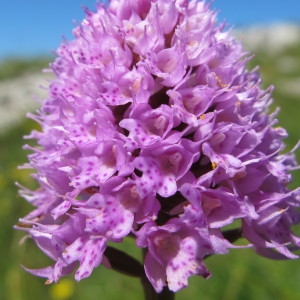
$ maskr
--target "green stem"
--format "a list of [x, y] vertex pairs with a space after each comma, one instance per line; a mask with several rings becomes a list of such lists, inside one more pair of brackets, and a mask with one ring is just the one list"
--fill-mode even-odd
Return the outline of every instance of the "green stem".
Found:
[[107, 257], [110, 262], [112, 269], [113, 269], [121, 273], [134, 277], [142, 278], [144, 276], [144, 269], [141, 263], [133, 257], [122, 251], [114, 248], [110, 246], [108, 246], [104, 254]]
[[[163, 291], [158, 294], [154, 289], [145, 274], [143, 265], [137, 260], [126, 253], [120, 250], [114, 248], [110, 246], [108, 246], [104, 254], [110, 262], [112, 269], [127, 275], [140, 278], [143, 287], [145, 300], [175, 300], [175, 293], [171, 292], [168, 287], [164, 287]], [[146, 252], [144, 248], [144, 256]]]
[[147, 300], [174, 300], [175, 298], [175, 293], [169, 290], [168, 287], [164, 287], [163, 291], [160, 293], [159, 294], [157, 293], [156, 292], [151, 284], [146, 277], [144, 277], [141, 279], [144, 292], [144, 299]]
[[[154, 289], [152, 285], [149, 281], [145, 274], [144, 275], [141, 279], [142, 284], [144, 292], [144, 299], [147, 300], [174, 300], [175, 298], [175, 293], [169, 290], [170, 289], [166, 286], [164, 287], [162, 292], [158, 294]], [[142, 250], [144, 259], [147, 253], [147, 249], [143, 248]]]
[[236, 241], [237, 240], [242, 237], [242, 232], [241, 228], [235, 228], [237, 229], [233, 229], [227, 230], [223, 232], [222, 233], [225, 239], [226, 239], [230, 242], [232, 243]]

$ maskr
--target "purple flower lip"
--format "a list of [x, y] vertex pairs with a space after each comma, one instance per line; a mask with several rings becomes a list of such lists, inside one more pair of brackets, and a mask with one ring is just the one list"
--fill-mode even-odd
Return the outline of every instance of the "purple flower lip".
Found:
[[[27, 232], [42, 251], [54, 261], [54, 265], [39, 269], [24, 268], [33, 274], [47, 278], [47, 283], [56, 282], [63, 276], [75, 271], [75, 280], [86, 278], [101, 264], [108, 267], [115, 266], [108, 243], [120, 243], [127, 235], [136, 238], [136, 247], [145, 248], [144, 271], [156, 292], [160, 293], [165, 286], [175, 292], [188, 285], [188, 278], [194, 274], [207, 278], [211, 275], [204, 264], [204, 258], [213, 254], [224, 254], [236, 247], [253, 247], [258, 254], [277, 259], [299, 257], [293, 252], [300, 247], [300, 240], [290, 229], [299, 222], [300, 189], [289, 190], [288, 185], [291, 181], [291, 171], [299, 168], [294, 155], [297, 146], [289, 152], [283, 153], [286, 131], [276, 126], [276, 113], [268, 115], [272, 88], [264, 90], [260, 87], [261, 80], [257, 70], [247, 71], [247, 57], [240, 44], [225, 28], [224, 24], [217, 24], [216, 13], [204, 2], [181, 0], [111, 0], [107, 7], [99, 3], [95, 12], [86, 10], [86, 16], [81, 25], [74, 29], [74, 41], [64, 41], [57, 51], [57, 57], [50, 67], [57, 78], [49, 84], [49, 94], [33, 118], [41, 124], [41, 130], [32, 132], [29, 137], [37, 140], [37, 148], [31, 148], [28, 166], [36, 171], [34, 177], [40, 187], [32, 191], [22, 187], [20, 193], [35, 209], [22, 219], [16, 228]], [[232, 243], [242, 236], [248, 241], [244, 246], [237, 246]], [[225, 226], [240, 223], [241, 227], [228, 231]]]

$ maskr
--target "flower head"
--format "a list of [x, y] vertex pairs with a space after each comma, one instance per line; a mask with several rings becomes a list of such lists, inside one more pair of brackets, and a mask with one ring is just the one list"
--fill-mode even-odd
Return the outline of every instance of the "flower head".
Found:
[[291, 249], [300, 247], [300, 240], [290, 230], [291, 226], [299, 222], [299, 189], [291, 191], [286, 187], [291, 180], [290, 171], [297, 166], [293, 152], [282, 154], [286, 133], [284, 129], [276, 127], [275, 114], [267, 115], [272, 89], [263, 90], [260, 86], [261, 80], [256, 70], [248, 71], [245, 66], [248, 59], [239, 42], [216, 21], [216, 13], [204, 2], [181, 0], [111, 0], [108, 8], [100, 3], [94, 13], [86, 9], [86, 18], [74, 31], [75, 40], [63, 42], [51, 67], [56, 77], [50, 84], [48, 96], [34, 118], [41, 124], [41, 132], [33, 131], [30, 137], [37, 140], [38, 146], [29, 157], [29, 166], [36, 170], [35, 178], [40, 187], [35, 192], [24, 189], [20, 192], [35, 208], [17, 227], [26, 231], [54, 262], [53, 266], [29, 272], [46, 277], [49, 283], [74, 270], [77, 281], [90, 275], [93, 269], [102, 264], [111, 265], [105, 251], [108, 243], [120, 243], [127, 235], [136, 236], [136, 246], [147, 250], [144, 263], [146, 275], [158, 293], [167, 285], [174, 292], [186, 286], [191, 275], [210, 276], [202, 260], [209, 255], [226, 253], [235, 245], [223, 228], [237, 220], [242, 220], [239, 230], [259, 254], [276, 258], [297, 258]]

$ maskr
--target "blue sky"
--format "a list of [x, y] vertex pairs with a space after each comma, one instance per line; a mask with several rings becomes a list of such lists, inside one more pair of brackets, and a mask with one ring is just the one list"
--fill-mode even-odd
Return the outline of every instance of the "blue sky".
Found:
[[[82, 5], [95, 9], [95, 0], [2, 0], [1, 6], [0, 29], [0, 59], [12, 56], [30, 56], [42, 54], [48, 54], [57, 48], [61, 41], [63, 35], [70, 39], [72, 38], [71, 32], [74, 25], [74, 21], [81, 21], [84, 16]], [[267, 24], [279, 22], [293, 21], [300, 24], [300, 0], [287, 0], [283, 1], [271, 0], [214, 0], [212, 6], [219, 11], [219, 20], [225, 20], [236, 27], [258, 24]]]

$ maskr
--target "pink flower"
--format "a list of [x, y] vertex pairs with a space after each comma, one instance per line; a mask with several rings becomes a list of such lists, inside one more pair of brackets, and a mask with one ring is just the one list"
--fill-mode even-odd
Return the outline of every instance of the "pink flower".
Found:
[[[267, 111], [270, 104], [271, 89], [263, 90], [260, 86], [260, 77], [256, 70], [248, 71], [245, 66], [248, 59], [239, 42], [216, 21], [216, 13], [204, 2], [181, 0], [112, 0], [108, 7], [99, 4], [95, 12], [86, 11], [86, 18], [74, 31], [75, 40], [63, 42], [51, 67], [56, 77], [49, 86], [49, 95], [33, 118], [41, 124], [41, 132], [33, 131], [30, 137], [37, 140], [38, 145], [29, 156], [29, 166], [36, 171], [35, 178], [40, 187], [34, 191], [22, 189], [20, 194], [36, 208], [20, 221], [18, 228], [26, 231], [46, 255], [54, 260], [53, 266], [29, 271], [34, 274], [46, 277], [49, 283], [75, 270], [76, 281], [89, 276], [94, 268], [102, 264], [110, 267], [111, 258], [106, 251], [108, 243], [120, 243], [127, 235], [135, 236], [138, 247], [147, 249], [144, 264], [146, 275], [156, 291], [160, 292], [166, 285], [174, 292], [188, 285], [188, 278], [193, 275], [210, 276], [203, 261], [207, 255], [227, 253], [235, 239], [242, 235], [259, 254], [275, 258], [297, 258], [292, 250], [299, 249], [300, 241], [291, 231], [291, 227], [299, 222], [300, 190], [289, 191], [288, 186], [291, 180], [290, 170], [297, 168], [293, 152], [282, 154], [286, 133], [284, 129], [276, 127], [275, 115], [268, 115]], [[223, 227], [241, 219], [241, 227], [228, 233]]]

